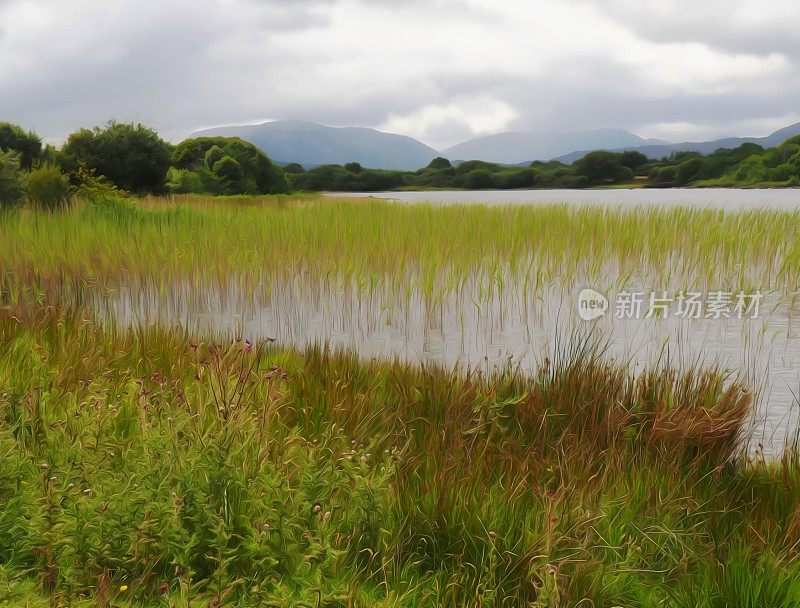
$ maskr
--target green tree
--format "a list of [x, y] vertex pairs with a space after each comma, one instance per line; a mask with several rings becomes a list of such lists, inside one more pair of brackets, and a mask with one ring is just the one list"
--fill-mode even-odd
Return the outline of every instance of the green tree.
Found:
[[647, 156], [637, 151], [626, 151], [621, 154], [621, 164], [630, 169], [635, 173], [647, 164], [649, 160]]
[[12, 151], [18, 153], [20, 165], [23, 170], [30, 170], [35, 162], [42, 156], [42, 142], [39, 136], [32, 132], [25, 132], [21, 127], [5, 122], [0, 122], [0, 151]]
[[[284, 171], [274, 163], [260, 150], [252, 144], [239, 138], [217, 137], [201, 137], [183, 141], [175, 149], [172, 156], [172, 162], [176, 168], [197, 171], [202, 165], [211, 168], [226, 155], [239, 164], [242, 174], [233, 194], [265, 194], [290, 192], [291, 187]], [[222, 151], [222, 156], [217, 150], [211, 151], [214, 147]], [[209, 160], [214, 160], [208, 165]]]
[[678, 185], [683, 185], [687, 184], [691, 181], [702, 178], [703, 162], [703, 158], [691, 158], [680, 163], [677, 168], [675, 175], [675, 180]]
[[495, 175], [494, 179], [496, 183], [497, 187], [504, 189], [512, 189], [529, 188], [534, 186], [536, 174], [535, 170], [530, 168], [524, 168], [526, 169], [511, 170], [500, 172]]
[[223, 187], [218, 176], [214, 174], [212, 170], [204, 165], [195, 170], [183, 169], [179, 169], [175, 167], [171, 167], [168, 173], [166, 186], [169, 192], [180, 194], [196, 193], [213, 195], [222, 193]]
[[105, 128], [83, 129], [70, 135], [62, 150], [63, 162], [68, 170], [74, 171], [81, 165], [105, 177], [116, 186], [127, 191], [137, 193], [158, 193], [164, 191], [167, 173], [171, 163], [171, 147], [155, 131], [140, 124], [131, 124], [110, 122]]
[[479, 168], [468, 172], [464, 177], [464, 187], [472, 190], [489, 189], [494, 187], [494, 178], [492, 173], [486, 168]]
[[226, 193], [231, 194], [236, 194], [241, 193], [243, 189], [242, 184], [244, 173], [240, 164], [232, 157], [225, 155], [213, 165], [212, 170], [214, 174], [218, 177]]
[[213, 169], [214, 165], [228, 155], [226, 153], [219, 145], [214, 145], [208, 149], [204, 155], [204, 162], [206, 166]]
[[0, 151], [0, 209], [16, 206], [23, 198], [25, 193], [25, 185], [24, 176], [21, 170], [19, 158], [18, 154], [14, 152], [4, 152]]
[[606, 181], [614, 181], [618, 179], [622, 165], [620, 154], [604, 151], [595, 151], [589, 153], [574, 163], [576, 174], [585, 176], [593, 183], [598, 183]]
[[436, 157], [431, 161], [427, 167], [431, 169], [448, 169], [452, 167], [451, 163], [448, 159], [441, 157]]
[[46, 164], [33, 170], [27, 175], [27, 199], [31, 205], [40, 209], [51, 211], [67, 207], [71, 199], [72, 190], [69, 181], [69, 177], [63, 174], [57, 166], [50, 164]]

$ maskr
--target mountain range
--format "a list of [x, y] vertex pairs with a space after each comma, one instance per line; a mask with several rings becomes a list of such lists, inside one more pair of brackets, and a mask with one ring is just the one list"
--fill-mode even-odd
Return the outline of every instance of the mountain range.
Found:
[[746, 142], [757, 143], [766, 148], [776, 146], [790, 137], [800, 134], [800, 122], [763, 137], [733, 137], [704, 142], [688, 142], [672, 143], [655, 139], [644, 139], [624, 129], [602, 129], [557, 133], [533, 133], [510, 132], [475, 138], [440, 151], [410, 137], [361, 127], [332, 127], [310, 122], [292, 120], [267, 122], [261, 124], [218, 127], [195, 132], [191, 137], [210, 136], [239, 137], [254, 144], [279, 164], [298, 163], [307, 169], [324, 164], [341, 164], [356, 162], [367, 168], [414, 170], [426, 166], [434, 157], [443, 156], [453, 161], [480, 160], [511, 165], [526, 165], [535, 160], [557, 160], [569, 164], [593, 150], [627, 151], [636, 150], [651, 158], [659, 159], [681, 151], [694, 151], [708, 154], [719, 148], [734, 148]]
[[512, 164], [529, 163], [534, 160], [549, 160], [578, 150], [611, 149], [637, 147], [649, 145], [661, 145], [669, 143], [662, 140], [644, 139], [624, 129], [597, 129], [584, 131], [536, 134], [515, 132], [507, 132], [476, 138], [459, 144], [442, 151], [442, 155], [450, 159], [467, 160], [484, 160], [504, 164]]
[[231, 126], [208, 129], [196, 133], [191, 136], [217, 136], [238, 137], [253, 144], [261, 149], [271, 158], [282, 164], [296, 162], [307, 168], [325, 164], [343, 164], [355, 161], [368, 168], [401, 169], [417, 169], [425, 166], [439, 154], [436, 150], [410, 137], [378, 131], [374, 129], [359, 127], [331, 127], [311, 122], [293, 121], [268, 122], [256, 125]]
[[[703, 142], [690, 142], [651, 144], [639, 146], [625, 146], [602, 148], [617, 151], [635, 150], [645, 154], [648, 158], [659, 159], [678, 152], [689, 151], [709, 154], [721, 148], [735, 148], [745, 143], [753, 143], [758, 144], [765, 148], [771, 148], [779, 145], [789, 138], [800, 134], [800, 123], [796, 123], [763, 137], [732, 137]], [[568, 165], [581, 158], [593, 149], [587, 147], [556, 158], [556, 159]]]

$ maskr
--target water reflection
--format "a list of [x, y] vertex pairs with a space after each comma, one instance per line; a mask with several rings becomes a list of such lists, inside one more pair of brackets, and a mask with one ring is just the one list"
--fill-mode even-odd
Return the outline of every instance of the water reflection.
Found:
[[[98, 301], [98, 309], [121, 325], [148, 323], [174, 324], [211, 335], [255, 339], [273, 337], [283, 344], [301, 347], [319, 342], [354, 350], [366, 358], [393, 358], [452, 367], [494, 369], [510, 362], [531, 371], [553, 352], [555, 341], [576, 331], [594, 331], [608, 342], [607, 356], [630, 365], [634, 372], [663, 363], [682, 369], [716, 365], [745, 380], [758, 391], [752, 443], [762, 442], [766, 453], [776, 453], [795, 432], [798, 410], [795, 397], [800, 381], [800, 348], [797, 310], [790, 300], [775, 293], [764, 293], [757, 318], [746, 317], [685, 319], [676, 316], [620, 319], [612, 312], [588, 323], [578, 316], [576, 296], [584, 285], [579, 281], [541, 286], [533, 293], [506, 283], [502, 289], [490, 289], [479, 277], [448, 293], [427, 297], [412, 288], [400, 293], [380, 283], [367, 288], [353, 284], [338, 285], [309, 281], [298, 275], [295, 279], [244, 294], [233, 280], [227, 290], [200, 289], [188, 283], [157, 289], [120, 290], [115, 297]], [[645, 291], [651, 286], [637, 285]]]

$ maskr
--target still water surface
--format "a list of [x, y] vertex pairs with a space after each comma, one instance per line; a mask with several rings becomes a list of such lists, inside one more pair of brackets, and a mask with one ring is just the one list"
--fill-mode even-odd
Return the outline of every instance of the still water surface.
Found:
[[[511, 363], [531, 372], [573, 333], [595, 332], [608, 343], [607, 355], [636, 371], [666, 363], [680, 369], [717, 366], [746, 381], [758, 392], [752, 435], [747, 438], [753, 450], [761, 442], [766, 453], [778, 453], [786, 440], [794, 437], [800, 411], [796, 397], [800, 383], [800, 309], [795, 298], [766, 289], [756, 317], [731, 314], [716, 318], [677, 318], [674, 303], [665, 316], [617, 318], [614, 301], [620, 288], [613, 276], [602, 286], [576, 277], [563, 277], [530, 293], [518, 283], [508, 282], [502, 290], [488, 289], [480, 277], [432, 300], [413, 290], [400, 293], [381, 284], [366, 287], [335, 280], [321, 283], [299, 275], [281, 284], [264, 285], [259, 294], [241, 292], [233, 280], [228, 290], [209, 290], [186, 284], [165, 288], [122, 290], [102, 307], [121, 324], [156, 323], [175, 324], [208, 334], [250, 339], [274, 337], [282, 344], [301, 347], [316, 343], [353, 349], [365, 358], [391, 358], [463, 368], [481, 368], [489, 371]], [[623, 206], [641, 204], [674, 205], [700, 205], [728, 209], [762, 207], [794, 210], [800, 203], [800, 190], [571, 190], [567, 191], [437, 192], [385, 193], [352, 196], [380, 196], [410, 203], [425, 201], [440, 203], [537, 204], [558, 202]], [[606, 293], [610, 301], [608, 314], [590, 322], [579, 318], [576, 295], [587, 286]], [[639, 288], [645, 292], [675, 287], [673, 285], [624, 285], [625, 290]], [[706, 296], [715, 286], [705, 286]]]
[[594, 204], [613, 206], [653, 205], [662, 206], [699, 206], [732, 210], [763, 208], [790, 210], [800, 209], [800, 189], [789, 188], [779, 189], [743, 189], [727, 188], [691, 189], [687, 188], [657, 189], [614, 189], [557, 190], [453, 191], [387, 192], [359, 193], [336, 193], [329, 196], [368, 197], [391, 199], [407, 203], [427, 202], [447, 204], [458, 203], [478, 203], [490, 205], [509, 204], [551, 204], [555, 203]]

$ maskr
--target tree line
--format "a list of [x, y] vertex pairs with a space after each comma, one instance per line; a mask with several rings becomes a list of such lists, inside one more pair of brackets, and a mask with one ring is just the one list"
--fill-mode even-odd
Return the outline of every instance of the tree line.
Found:
[[800, 186], [800, 135], [788, 140], [776, 148], [766, 149], [757, 144], [747, 143], [733, 149], [722, 148], [708, 155], [691, 152], [681, 152], [659, 160], [651, 159], [637, 151], [592, 151], [569, 165], [557, 160], [532, 162], [527, 166], [511, 166], [481, 161], [468, 161], [455, 164], [444, 158], [436, 158], [427, 167], [414, 171], [402, 171], [367, 169], [356, 163], [341, 165], [325, 165], [306, 170], [298, 164], [287, 165], [285, 169], [295, 189], [313, 191], [371, 191], [405, 189], [471, 189], [585, 188], [609, 185], [622, 185], [652, 187], [715, 186]]
[[536, 161], [527, 166], [510, 166], [475, 160], [454, 164], [441, 156], [417, 171], [368, 169], [355, 162], [342, 165], [324, 165], [306, 170], [296, 162], [281, 167], [254, 145], [236, 137], [198, 137], [173, 145], [162, 139], [155, 130], [140, 124], [110, 122], [103, 127], [85, 128], [71, 134], [60, 148], [44, 144], [39, 136], [16, 125], [0, 122], [0, 207], [16, 205], [26, 199], [36, 206], [51, 209], [66, 205], [75, 192], [90, 193], [103, 188], [134, 194], [195, 193], [217, 195], [250, 195], [284, 193], [294, 191], [380, 191], [402, 189], [473, 189], [585, 188], [606, 185], [638, 185], [650, 187], [711, 186], [800, 186], [800, 135], [770, 149], [751, 143], [705, 155], [685, 151], [657, 161], [637, 151], [592, 151], [569, 165], [558, 161]]
[[253, 145], [238, 138], [206, 137], [190, 139], [173, 146], [161, 138], [156, 131], [143, 125], [112, 122], [103, 127], [84, 128], [70, 135], [61, 147], [45, 145], [39, 136], [16, 125], [0, 122], [0, 207], [14, 206], [26, 199], [36, 206], [51, 209], [66, 205], [77, 190], [103, 187], [137, 195], [193, 192], [220, 195], [246, 195], [287, 193], [291, 191], [291, 185], [284, 170]]

